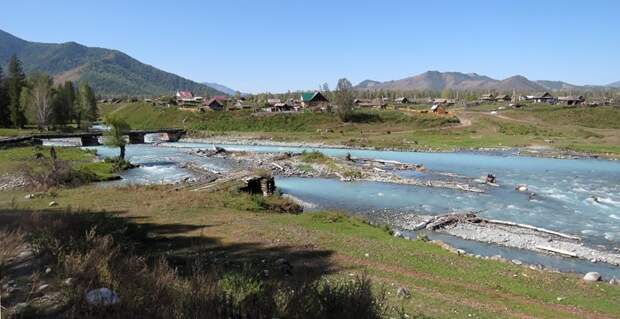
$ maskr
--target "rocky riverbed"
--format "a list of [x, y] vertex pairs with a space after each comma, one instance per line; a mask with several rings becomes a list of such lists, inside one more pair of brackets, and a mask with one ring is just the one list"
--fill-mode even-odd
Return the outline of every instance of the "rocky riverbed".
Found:
[[424, 187], [434, 187], [445, 188], [468, 192], [482, 193], [486, 191], [475, 180], [457, 176], [450, 176], [443, 174], [441, 178], [424, 180], [400, 176], [394, 172], [405, 170], [413, 170], [423, 172], [428, 172], [422, 164], [410, 164], [387, 160], [348, 157], [344, 159], [329, 157], [320, 153], [261, 153], [242, 151], [229, 151], [217, 146], [214, 150], [202, 149], [189, 151], [192, 155], [210, 157], [219, 157], [234, 161], [233, 167], [245, 170], [263, 170], [268, 171], [277, 176], [323, 177], [340, 179], [342, 181], [367, 181], [413, 185]]
[[[559, 233], [540, 228], [512, 223], [505, 224], [501, 221], [487, 220], [479, 217], [472, 213], [464, 214], [448, 214], [441, 216], [434, 216], [416, 215], [405, 213], [391, 215], [390, 221], [402, 229], [416, 231], [426, 229], [444, 233], [464, 239], [533, 251], [548, 254], [558, 255], [563, 257], [584, 259], [594, 263], [599, 262], [620, 266], [620, 251], [609, 251], [603, 247], [589, 246], [582, 242], [578, 237], [566, 234]], [[437, 222], [443, 219], [445, 223]]]

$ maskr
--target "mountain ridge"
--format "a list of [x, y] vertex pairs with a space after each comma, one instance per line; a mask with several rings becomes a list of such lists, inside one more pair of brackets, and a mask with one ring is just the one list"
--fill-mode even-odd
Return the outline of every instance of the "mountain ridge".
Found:
[[[521, 75], [516, 75], [500, 80], [476, 73], [446, 72], [435, 71], [431, 70], [423, 73], [398, 80], [393, 80], [382, 82], [369, 79], [360, 82], [354, 87], [359, 90], [386, 90], [419, 91], [429, 90], [434, 91], [452, 90], [459, 91], [510, 91], [514, 90], [521, 92], [560, 91], [577, 90], [603, 89], [607, 86], [598, 86], [588, 85], [582, 86], [570, 84], [562, 81], [549, 81], [545, 80], [533, 81]], [[612, 88], [614, 84], [620, 86], [620, 82], [608, 85]]]
[[245, 96], [249, 95], [248, 93], [244, 93], [221, 84], [213, 82], [203, 82], [200, 84], [203, 84], [214, 89], [227, 94], [228, 95], [233, 96], [237, 94], [239, 92], [241, 96]]
[[56, 82], [69, 81], [88, 81], [98, 94], [106, 96], [137, 95], [167, 95], [174, 94], [177, 89], [190, 90], [200, 94], [219, 95], [223, 92], [144, 63], [118, 50], [84, 46], [76, 42], [52, 43], [31, 42], [17, 37], [7, 32], [0, 30], [0, 65], [5, 66], [12, 55], [16, 54], [22, 62], [26, 74], [39, 71], [47, 73], [53, 76]]

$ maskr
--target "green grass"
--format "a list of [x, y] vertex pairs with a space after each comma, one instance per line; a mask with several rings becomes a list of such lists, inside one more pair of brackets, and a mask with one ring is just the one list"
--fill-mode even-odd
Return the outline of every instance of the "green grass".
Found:
[[592, 107], [541, 106], [533, 106], [522, 110], [509, 111], [508, 115], [519, 115], [519, 112], [525, 113], [552, 125], [574, 125], [592, 128], [607, 129], [620, 129], [620, 107], [614, 107], [610, 106], [590, 108]]
[[[96, 162], [96, 152], [73, 147], [55, 147], [57, 159], [68, 162], [71, 166], [79, 172], [87, 173], [88, 175], [93, 177], [94, 181], [103, 181], [117, 178], [118, 176], [114, 171], [112, 163]], [[41, 155], [46, 159], [50, 159], [50, 147], [17, 147], [0, 150], [0, 174], [12, 173], [34, 163], [37, 154]]]
[[506, 147], [521, 147], [533, 145], [544, 145], [561, 150], [598, 153], [610, 157], [620, 157], [617, 145], [620, 145], [620, 107], [601, 107], [593, 108], [538, 105], [532, 104], [520, 109], [506, 109], [494, 115], [488, 112], [504, 104], [486, 104], [466, 109], [452, 108], [451, 112], [470, 121], [470, 126], [455, 127], [459, 120], [453, 116], [441, 116], [409, 110], [358, 110], [354, 123], [341, 123], [334, 114], [317, 113], [271, 114], [255, 114], [248, 111], [220, 112], [207, 112], [203, 113], [182, 111], [176, 108], [155, 107], [144, 103], [134, 103], [108, 109], [117, 112], [128, 119], [134, 128], [182, 127], [195, 131], [191, 134], [197, 137], [226, 135], [244, 138], [258, 138], [289, 142], [314, 142], [355, 147], [451, 151], [449, 150]]
[[324, 155], [323, 153], [316, 151], [313, 151], [309, 152], [303, 152], [300, 157], [300, 160], [306, 163], [327, 164], [331, 164], [335, 161], [334, 160], [328, 156]]
[[[257, 262], [279, 256], [278, 249], [290, 249], [295, 251], [332, 252], [327, 260], [317, 257], [295, 263], [295, 268], [328, 263], [335, 272], [325, 275], [327, 279], [348, 277], [350, 273], [359, 274], [366, 271], [377, 287], [387, 287], [391, 304], [403, 307], [408, 314], [422, 314], [435, 318], [466, 317], [470, 314], [476, 318], [521, 317], [551, 318], [620, 317], [620, 309], [616, 306], [620, 297], [620, 287], [604, 283], [584, 284], [577, 275], [542, 272], [510, 264], [455, 255], [431, 243], [406, 240], [390, 236], [384, 228], [371, 226], [363, 220], [336, 213], [274, 214], [249, 195], [225, 192], [211, 193], [176, 191], [171, 187], [142, 187], [101, 189], [88, 186], [77, 189], [59, 190], [55, 196], [59, 212], [69, 207], [98, 211], [117, 212], [126, 218], [136, 218], [135, 222], [150, 228], [166, 230], [165, 237], [173, 239], [186, 238], [193, 243], [191, 247], [164, 246], [162, 250], [168, 254], [176, 254], [177, 248], [185, 254], [207, 250], [222, 251], [233, 250], [227, 259], [218, 254], [218, 259], [226, 260], [232, 268], [234, 257]], [[11, 205], [19, 209], [44, 209], [50, 200], [45, 198], [25, 200], [21, 192], [1, 192], [0, 205]], [[408, 287], [412, 293], [412, 299], [400, 300], [393, 295], [397, 287]], [[313, 271], [297, 270], [291, 280], [299, 280]], [[249, 248], [250, 243], [266, 249], [258, 255]], [[156, 245], [149, 248], [155, 253]], [[285, 256], [294, 255], [289, 251]]]
[[30, 129], [22, 129], [4, 128], [0, 128], [0, 137], [12, 137], [17, 136], [28, 135], [34, 133], [39, 132], [38, 130]]
[[416, 114], [412, 115], [397, 111], [389, 110], [380, 111], [376, 110], [360, 110], [355, 113], [354, 124], [343, 124], [335, 114], [303, 112], [295, 113], [263, 113], [257, 114], [250, 111], [216, 112], [196, 112], [184, 111], [174, 107], [169, 108], [153, 106], [147, 103], [134, 103], [103, 110], [119, 114], [128, 121], [132, 128], [141, 129], [147, 129], [167, 127], [182, 127], [195, 130], [218, 132], [309, 132], [315, 133], [319, 129], [330, 129], [334, 131], [351, 131], [378, 126], [385, 130], [403, 128], [426, 128], [439, 127], [451, 124], [458, 123], [457, 119], [449, 117], [439, 117], [427, 114]]

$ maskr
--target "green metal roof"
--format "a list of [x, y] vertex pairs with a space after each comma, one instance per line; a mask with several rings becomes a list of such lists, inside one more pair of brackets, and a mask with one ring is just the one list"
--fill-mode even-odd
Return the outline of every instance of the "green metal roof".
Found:
[[301, 98], [303, 102], [308, 102], [312, 100], [316, 94], [316, 92], [306, 92], [301, 94]]

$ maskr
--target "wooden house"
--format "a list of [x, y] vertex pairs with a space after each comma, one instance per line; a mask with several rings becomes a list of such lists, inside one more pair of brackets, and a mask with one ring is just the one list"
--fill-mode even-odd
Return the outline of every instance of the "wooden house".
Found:
[[398, 97], [400, 98], [396, 98], [395, 101], [396, 104], [409, 104], [410, 102], [408, 98], [406, 97]]
[[531, 100], [532, 100], [536, 103], [547, 103], [552, 104], [556, 102], [556, 98], [552, 96], [549, 92], [541, 92], [543, 93], [539, 93], [533, 96], [531, 96]]
[[218, 99], [217, 97], [213, 97], [206, 102], [204, 103], [202, 108], [203, 110], [220, 111], [224, 109], [225, 105], [224, 101], [226, 100]]
[[314, 92], [302, 93], [300, 98], [301, 102], [301, 106], [304, 108], [323, 109], [329, 107], [329, 102], [327, 98], [322, 94], [319, 91]]
[[511, 101], [512, 97], [510, 95], [504, 94], [500, 94], [495, 97], [495, 101], [500, 102], [506, 102]]
[[281, 99], [275, 98], [270, 98], [268, 99], [267, 100], [267, 104], [272, 107], [276, 105], [277, 104], [282, 102]]
[[361, 108], [385, 108], [386, 104], [381, 98], [377, 98], [373, 99], [355, 99], [354, 102], [355, 105]]
[[584, 103], [585, 101], [585, 97], [583, 96], [566, 96], [562, 97], [558, 97], [558, 102], [563, 104], [570, 105], [580, 105]]
[[203, 102], [203, 98], [198, 96], [194, 96], [192, 92], [190, 91], [177, 91], [175, 96], [176, 98], [177, 105], [184, 106], [192, 106], [199, 105]]
[[432, 103], [435, 105], [439, 105], [450, 106], [455, 104], [454, 100], [443, 98], [436, 98], [432, 100]]
[[494, 102], [496, 100], [496, 96], [494, 94], [490, 93], [488, 94], [483, 94], [480, 99], [482, 101], [490, 102]]

